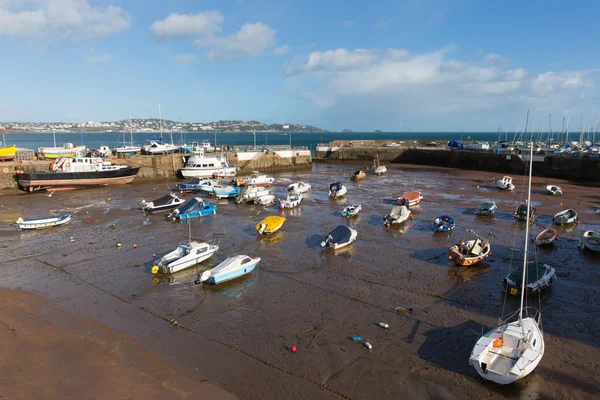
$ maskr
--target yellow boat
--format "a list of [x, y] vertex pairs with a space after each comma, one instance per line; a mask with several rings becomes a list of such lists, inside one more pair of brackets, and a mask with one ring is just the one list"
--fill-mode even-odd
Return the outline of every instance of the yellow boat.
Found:
[[16, 154], [16, 146], [14, 145], [12, 146], [4, 147], [0, 147], [0, 161], [7, 161], [12, 160], [15, 158]]
[[270, 234], [275, 232], [279, 230], [285, 221], [287, 219], [279, 216], [269, 216], [264, 219], [256, 225], [256, 229], [259, 234]]
[[239, 187], [241, 187], [245, 185], [248, 182], [249, 178], [250, 177], [237, 177], [235, 180], [235, 185]]

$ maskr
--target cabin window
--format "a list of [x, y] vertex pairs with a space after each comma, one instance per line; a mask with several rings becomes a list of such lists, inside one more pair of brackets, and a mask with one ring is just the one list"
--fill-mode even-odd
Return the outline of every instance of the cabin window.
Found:
[[537, 339], [534, 339], [533, 343], [533, 347], [535, 348]]
[[244, 257], [243, 263], [246, 263], [251, 261], [252, 260], [248, 257], [246, 257], [245, 259]]
[[214, 164], [209, 164], [209, 167], [214, 167]]

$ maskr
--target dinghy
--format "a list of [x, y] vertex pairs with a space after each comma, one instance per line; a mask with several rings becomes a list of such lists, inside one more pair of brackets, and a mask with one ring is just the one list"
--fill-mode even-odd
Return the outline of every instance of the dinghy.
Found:
[[519, 221], [527, 221], [529, 217], [529, 223], [531, 223], [535, 220], [535, 216], [536, 208], [532, 206], [530, 207], [529, 208], [529, 213], [528, 210], [527, 203], [528, 205], [527, 199], [523, 204], [519, 205], [513, 213], [512, 215]]
[[549, 228], [544, 230], [535, 237], [534, 240], [535, 244], [539, 246], [541, 245], [545, 245], [552, 244], [554, 240], [558, 238], [558, 233], [555, 229], [551, 228]]
[[[478, 263], [491, 255], [491, 246], [488, 240], [482, 238], [475, 234], [476, 239], [466, 241], [462, 237], [457, 244], [449, 248], [448, 253], [449, 262], [451, 266], [471, 266]], [[470, 232], [474, 234], [471, 230]]]
[[160, 259], [156, 261], [152, 268], [151, 272], [154, 274], [160, 273], [164, 274], [177, 272], [196, 265], [209, 258], [218, 251], [219, 247], [220, 246], [203, 242], [191, 241], [180, 243], [175, 250], [167, 254]]
[[299, 181], [289, 185], [287, 189], [289, 193], [290, 192], [294, 192], [300, 194], [302, 194], [310, 191], [311, 189], [311, 185], [307, 183], [300, 181]]
[[475, 214], [479, 216], [490, 216], [494, 214], [497, 208], [496, 202], [492, 201], [485, 201], [480, 203], [479, 203], [475, 211]]
[[185, 201], [172, 192], [168, 194], [155, 200], [148, 202], [142, 199], [142, 210], [146, 212], [153, 213], [170, 210], [177, 207], [185, 202]]
[[[525, 290], [527, 295], [535, 294], [551, 286], [555, 279], [555, 269], [549, 265], [537, 262], [531, 261], [527, 263], [526, 271], [527, 270]], [[512, 295], [519, 295], [522, 289], [523, 270], [523, 266], [521, 266], [504, 278], [504, 287], [507, 292]]]
[[341, 210], [342, 216], [348, 217], [349, 218], [358, 215], [358, 213], [362, 210], [362, 206], [359, 204], [356, 204], [348, 206]]
[[512, 191], [516, 188], [512, 182], [513, 177], [508, 176], [504, 176], [502, 179], [497, 181], [497, 184], [498, 188], [502, 190]]
[[360, 180], [364, 179], [366, 175], [364, 171], [358, 170], [360, 171], [355, 171], [351, 178], [351, 179], [357, 181], [355, 180]]
[[274, 203], [275, 201], [275, 196], [271, 194], [267, 194], [255, 198], [254, 200], [254, 204], [261, 205], [269, 205]]
[[201, 217], [212, 214], [216, 214], [217, 207], [209, 203], [205, 203], [201, 198], [197, 197], [191, 199], [186, 203], [182, 206], [172, 211], [168, 216], [169, 219], [174, 220], [176, 219], [181, 220], [188, 220], [186, 219]]
[[228, 258], [217, 266], [210, 270], [204, 271], [199, 280], [204, 283], [215, 284], [219, 284], [242, 276], [252, 272], [260, 261], [260, 257], [251, 258], [246, 255], [239, 255]]
[[192, 192], [200, 190], [200, 187], [208, 182], [209, 182], [209, 180], [205, 178], [193, 178], [193, 179], [187, 182], [183, 183], [178, 183], [177, 185], [180, 192]]
[[447, 232], [453, 230], [455, 227], [455, 223], [452, 217], [448, 215], [444, 215], [437, 217], [434, 221], [434, 230], [437, 232]]
[[579, 246], [581, 250], [587, 249], [596, 252], [600, 252], [600, 234], [592, 231], [585, 231], [582, 235]]
[[344, 225], [339, 225], [335, 229], [325, 236], [321, 242], [321, 247], [329, 247], [335, 250], [342, 248], [350, 244], [357, 239], [357, 231]]
[[286, 220], [285, 218], [278, 216], [269, 216], [264, 219], [256, 225], [256, 230], [259, 234], [263, 234], [265, 235], [274, 233], [278, 231]]
[[411, 190], [409, 191], [398, 198], [398, 205], [403, 206], [411, 207], [416, 205], [419, 204], [423, 197], [421, 192], [417, 190]]
[[563, 194], [562, 190], [559, 186], [553, 185], [547, 185], [546, 188], [546, 193], [550, 195], [559, 195], [559, 196]]
[[332, 198], [337, 198], [342, 196], [346, 194], [347, 192], [347, 188], [339, 182], [335, 182], [335, 183], [330, 184], [329, 191], [329, 197]]
[[374, 169], [375, 167], [374, 173], [379, 176], [383, 175], [387, 172], [387, 168], [384, 166], [382, 166], [380, 165], [378, 155], [377, 155], [375, 160], [374, 161]]
[[72, 215], [68, 214], [55, 217], [32, 219], [28, 220], [24, 220], [20, 217], [16, 222], [16, 223], [20, 229], [25, 230], [39, 229], [48, 228], [56, 226], [61, 226], [69, 223], [72, 219]]
[[413, 219], [413, 217], [409, 210], [406, 206], [394, 206], [390, 212], [390, 213], [383, 217], [384, 226], [389, 227], [393, 224], [399, 224], [405, 222], [406, 220]]
[[272, 194], [268, 188], [260, 186], [251, 185], [249, 186], [245, 186], [243, 190], [241, 190], [239, 194], [235, 197], [236, 203], [253, 202], [256, 198], [267, 195]]
[[233, 198], [235, 197], [239, 194], [241, 190], [239, 187], [233, 186], [227, 186], [223, 187], [216, 187], [212, 190], [214, 194], [217, 199], [226, 198]]
[[558, 213], [553, 217], [553, 221], [555, 225], [564, 225], [568, 224], [577, 223], [578, 221], [578, 216], [576, 211], [572, 209], [568, 209]]
[[[541, 325], [541, 312], [532, 307], [524, 307], [526, 284], [528, 262], [529, 224], [527, 222], [525, 234], [524, 256], [521, 280], [521, 298], [520, 307], [517, 313], [501, 319], [496, 328], [486, 333], [477, 341], [470, 355], [469, 362], [483, 379], [499, 384], [510, 384], [526, 376], [535, 369], [543, 357], [545, 346]], [[533, 158], [533, 145], [530, 149], [528, 197], [528, 203], [530, 203], [531, 193], [531, 182]], [[517, 321], [510, 322], [518, 313]]]
[[281, 209], [288, 208], [292, 208], [296, 207], [301, 203], [303, 198], [302, 195], [296, 193], [290, 192], [285, 200], [278, 199], [278, 208]]

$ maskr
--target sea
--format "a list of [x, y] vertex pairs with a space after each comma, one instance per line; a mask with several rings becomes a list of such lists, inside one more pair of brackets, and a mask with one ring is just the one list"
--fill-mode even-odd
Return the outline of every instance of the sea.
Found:
[[[219, 145], [245, 146], [253, 145], [256, 134], [256, 146], [290, 145], [307, 148], [314, 152], [318, 143], [327, 143], [338, 140], [388, 140], [392, 141], [417, 140], [437, 141], [442, 145], [451, 140], [464, 141], [496, 141], [499, 133], [493, 132], [470, 132], [466, 133], [456, 132], [313, 132], [254, 132], [219, 132], [215, 133], [195, 132], [181, 133], [177, 132], [172, 139], [173, 143], [178, 144], [207, 141]], [[103, 145], [114, 147], [122, 145], [124, 135], [126, 141], [130, 142], [129, 133], [113, 132], [100, 132], [64, 133], [56, 132], [56, 145], [60, 146], [64, 143], [72, 143], [76, 145], [86, 145], [88, 149], [96, 149]], [[4, 136], [7, 145], [15, 145], [20, 148], [36, 150], [40, 147], [53, 146], [54, 142], [53, 135], [49, 133], [30, 133], [8, 134]], [[133, 137], [134, 144], [142, 145], [147, 144], [149, 139], [157, 137], [158, 133], [134, 132]], [[510, 132], [500, 134], [500, 140], [512, 140], [520, 135]], [[164, 142], [171, 142], [171, 137], [169, 133], [163, 133]], [[572, 135], [575, 141], [579, 136], [579, 132]]]

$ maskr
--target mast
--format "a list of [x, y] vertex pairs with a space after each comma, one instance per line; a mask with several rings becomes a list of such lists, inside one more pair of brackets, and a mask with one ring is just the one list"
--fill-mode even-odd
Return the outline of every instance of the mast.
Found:
[[131, 141], [130, 145], [133, 146], [133, 135], [132, 128], [131, 111], [129, 114], [130, 119], [129, 117], [130, 129], [130, 141]]
[[[519, 317], [519, 321], [522, 321], [523, 313], [523, 309], [525, 288], [527, 272], [527, 262], [529, 238], [529, 222], [531, 206], [531, 188], [532, 172], [533, 150], [533, 144], [531, 141], [530, 146], [529, 179], [528, 186], [527, 211], [526, 228], [525, 235], [524, 258], [523, 271], [521, 293], [521, 299]], [[525, 333], [524, 328], [523, 329], [523, 333]]]
[[592, 128], [593, 132], [592, 143], [592, 147], [596, 146], [595, 145], [595, 137], [597, 129], [596, 120], [596, 113], [594, 113], [594, 124]]
[[567, 116], [567, 125], [565, 135], [565, 143], [567, 143], [568, 145], [569, 140], [569, 136], [568, 138], [569, 133], [570, 121], [570, 116]]
[[[160, 129], [161, 139], [163, 138], [162, 123], [161, 111], [161, 107], [159, 103], [158, 107], [159, 113], [159, 123]], [[161, 141], [162, 143], [162, 140]]]
[[55, 133], [55, 129], [52, 129], [53, 137], [53, 141], [55, 149], [56, 147], [56, 140]]
[[550, 114], [549, 117], [548, 134], [548, 149], [552, 148], [551, 147], [551, 142], [550, 138], [551, 132], [550, 134], [551, 128], [551, 118], [552, 114]]
[[579, 144], [580, 146], [583, 142], [583, 112], [581, 113], [580, 128], [580, 137]]

